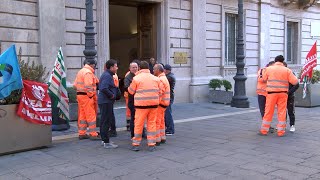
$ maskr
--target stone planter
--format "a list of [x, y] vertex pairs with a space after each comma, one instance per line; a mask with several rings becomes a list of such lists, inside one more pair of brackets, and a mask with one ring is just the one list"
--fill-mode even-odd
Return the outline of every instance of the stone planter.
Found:
[[233, 93], [232, 91], [228, 91], [216, 90], [210, 89], [209, 92], [209, 98], [210, 102], [215, 103], [230, 104], [232, 99]]
[[0, 105], [0, 125], [1, 123], [0, 130], [0, 154], [6, 154], [15, 152], [28, 150], [43, 147], [50, 146], [52, 142], [52, 133], [50, 125], [44, 125], [34, 124], [22, 119], [16, 115], [17, 105]]
[[[78, 103], [69, 103], [69, 115], [70, 121], [78, 121]], [[100, 111], [98, 107], [97, 120], [97, 127], [100, 127]]]
[[78, 103], [69, 103], [69, 117], [70, 121], [77, 121], [78, 119]]
[[301, 83], [299, 88], [295, 93], [295, 105], [298, 107], [313, 107], [320, 106], [320, 84], [308, 84], [307, 87], [307, 93], [305, 98], [303, 100], [303, 86]]

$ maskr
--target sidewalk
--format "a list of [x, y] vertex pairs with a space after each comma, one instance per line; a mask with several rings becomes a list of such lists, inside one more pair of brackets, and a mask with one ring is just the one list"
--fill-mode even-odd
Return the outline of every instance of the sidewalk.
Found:
[[256, 104], [256, 98], [250, 98], [252, 109], [239, 109], [219, 104], [204, 103], [194, 104], [174, 104], [174, 117], [176, 124], [176, 135], [167, 137], [168, 143], [157, 148], [155, 152], [148, 152], [144, 141], [141, 152], [133, 152], [129, 150], [130, 146], [129, 133], [122, 130], [117, 137], [111, 140], [119, 145], [119, 149], [111, 150], [103, 149], [99, 142], [87, 140], [80, 141], [75, 138], [57, 141], [49, 148], [14, 154], [0, 157], [0, 179], [43, 179], [47, 180], [54, 179], [107, 179], [123, 180], [128, 179], [132, 180], [141, 179], [162, 179], [166, 180], [177, 179], [191, 180], [198, 179], [297, 179], [320, 179], [320, 153], [319, 148], [320, 124], [319, 120], [320, 112], [320, 107], [307, 109], [303, 108], [296, 108], [297, 131], [280, 138], [273, 134], [263, 137], [257, 135], [261, 120]]

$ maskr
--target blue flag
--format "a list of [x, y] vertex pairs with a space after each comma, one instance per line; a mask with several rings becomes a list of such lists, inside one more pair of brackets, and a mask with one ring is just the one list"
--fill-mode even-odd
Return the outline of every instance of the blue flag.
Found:
[[13, 90], [22, 89], [23, 86], [22, 81], [19, 64], [17, 58], [15, 45], [12, 45], [11, 47], [7, 49], [4, 53], [0, 55], [0, 99], [4, 99], [6, 97], [10, 95]]

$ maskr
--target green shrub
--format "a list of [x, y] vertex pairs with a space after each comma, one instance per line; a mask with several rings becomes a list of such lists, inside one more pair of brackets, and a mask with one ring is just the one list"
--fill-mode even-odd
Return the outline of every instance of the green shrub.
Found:
[[320, 82], [320, 71], [318, 70], [313, 70], [313, 75], [311, 79], [311, 83], [313, 84], [318, 83]]
[[227, 80], [222, 80], [222, 83], [226, 91], [227, 91], [231, 90], [232, 86], [232, 84]]
[[214, 89], [215, 91], [216, 89], [217, 88], [221, 88], [222, 82], [221, 80], [217, 79], [212, 79], [211, 81], [210, 79], [209, 86], [209, 87]]
[[[21, 47], [20, 47], [18, 55], [18, 63], [19, 61], [21, 75], [23, 80], [28, 80], [35, 81], [39, 82], [44, 83], [50, 72], [46, 72], [46, 67], [45, 67], [41, 65], [36, 65], [35, 62], [32, 62], [30, 66], [30, 64], [29, 58], [27, 62], [25, 62], [21, 57], [22, 51]], [[22, 91], [23, 90], [14, 90], [9, 96], [4, 99], [6, 100], [0, 103], [2, 104], [17, 104], [19, 103]]]
[[67, 89], [69, 101], [69, 103], [77, 103], [76, 94], [76, 90], [72, 87], [68, 87]]

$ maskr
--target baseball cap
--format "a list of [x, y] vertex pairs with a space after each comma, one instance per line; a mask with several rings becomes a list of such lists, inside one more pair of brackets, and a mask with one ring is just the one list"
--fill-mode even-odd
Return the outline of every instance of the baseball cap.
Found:
[[171, 66], [168, 64], [167, 63], [164, 67], [165, 70], [170, 70], [171, 72]]

